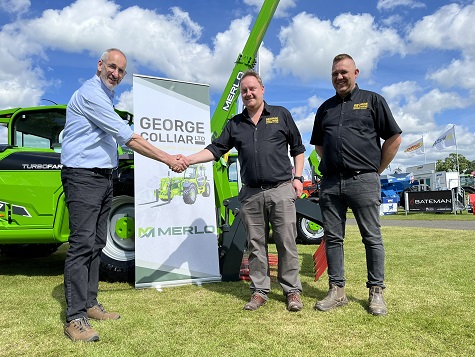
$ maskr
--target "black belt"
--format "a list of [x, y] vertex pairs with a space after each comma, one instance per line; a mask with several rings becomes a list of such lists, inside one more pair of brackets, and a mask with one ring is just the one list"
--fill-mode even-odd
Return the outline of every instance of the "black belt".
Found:
[[113, 173], [114, 169], [112, 168], [87, 168], [85, 169], [93, 172], [97, 174], [99, 174], [105, 176], [111, 176]]
[[264, 182], [260, 184], [256, 185], [250, 185], [244, 184], [244, 186], [251, 188], [259, 188], [263, 190], [267, 190], [270, 189], [275, 188], [285, 183], [288, 183], [292, 181], [290, 180], [284, 180], [286, 181], [270, 182]]
[[335, 173], [325, 174], [322, 176], [327, 177], [354, 177], [362, 174], [371, 173], [375, 173], [375, 171], [363, 170], [358, 170], [354, 171], [348, 171]]
[[114, 169], [112, 168], [75, 168], [67, 167], [63, 165], [63, 168], [68, 169], [73, 169], [85, 170], [90, 171], [103, 176], [111, 176], [113, 173]]

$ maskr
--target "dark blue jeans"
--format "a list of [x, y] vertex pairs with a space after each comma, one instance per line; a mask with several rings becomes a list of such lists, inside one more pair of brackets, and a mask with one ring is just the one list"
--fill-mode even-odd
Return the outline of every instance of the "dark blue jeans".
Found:
[[97, 299], [99, 279], [99, 266], [102, 248], [105, 246], [107, 238], [107, 223], [112, 201], [112, 181], [110, 175], [102, 175], [85, 169], [69, 168], [63, 167], [61, 174], [62, 181], [69, 213], [69, 226], [70, 230], [69, 245], [65, 260], [64, 281], [65, 296], [67, 305], [66, 322], [85, 316], [88, 308], [97, 304]]
[[342, 287], [345, 285], [344, 266], [344, 243], [347, 209], [351, 208], [355, 216], [366, 252], [367, 276], [366, 287], [379, 286], [384, 288], [384, 268], [385, 252], [381, 232], [379, 210], [381, 202], [381, 187], [379, 175], [375, 173], [365, 173], [357, 175], [334, 175], [322, 178], [319, 203], [322, 210], [324, 228], [326, 235], [326, 251], [328, 266], [329, 283]]

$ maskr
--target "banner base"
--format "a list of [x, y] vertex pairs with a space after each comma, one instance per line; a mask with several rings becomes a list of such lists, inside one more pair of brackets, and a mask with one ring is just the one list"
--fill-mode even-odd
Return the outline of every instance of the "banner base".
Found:
[[141, 283], [135, 284], [135, 288], [137, 289], [150, 288], [154, 288], [158, 291], [162, 291], [162, 288], [167, 287], [173, 287], [194, 284], [200, 287], [204, 283], [221, 282], [221, 276], [214, 276], [216, 277], [211, 277], [195, 279], [188, 279], [165, 281], [161, 282]]

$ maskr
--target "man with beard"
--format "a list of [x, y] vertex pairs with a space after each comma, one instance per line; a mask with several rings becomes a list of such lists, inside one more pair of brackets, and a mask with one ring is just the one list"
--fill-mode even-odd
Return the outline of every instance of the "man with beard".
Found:
[[108, 312], [97, 300], [101, 251], [107, 241], [107, 222], [113, 196], [112, 187], [112, 174], [118, 163], [118, 145], [125, 145], [142, 155], [166, 164], [176, 172], [182, 172], [188, 165], [186, 158], [181, 155], [172, 156], [158, 149], [133, 131], [114, 110], [113, 103], [114, 89], [122, 80], [126, 74], [127, 59], [123, 52], [118, 49], [112, 48], [105, 51], [98, 62], [96, 74], [93, 78], [85, 82], [72, 96], [67, 107], [61, 157], [62, 169], [61, 176], [69, 214], [69, 248], [66, 255], [64, 275], [64, 284], [66, 303], [66, 323], [64, 327], [64, 334], [74, 341], [98, 341], [99, 336], [89, 323], [89, 318], [99, 320], [120, 319], [119, 313]]

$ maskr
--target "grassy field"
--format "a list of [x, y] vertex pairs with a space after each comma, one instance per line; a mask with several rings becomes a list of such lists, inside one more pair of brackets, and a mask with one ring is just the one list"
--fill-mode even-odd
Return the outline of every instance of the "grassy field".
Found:
[[66, 245], [50, 257], [24, 261], [0, 256], [1, 313], [0, 318], [0, 356], [215, 356], [475, 356], [475, 305], [472, 300], [474, 296], [473, 232], [455, 230], [399, 228], [383, 228], [386, 248], [386, 299], [389, 310], [388, 317], [375, 317], [367, 314], [367, 295], [364, 251], [356, 226], [348, 226], [345, 248], [348, 306], [325, 313], [312, 310], [315, 301], [324, 297], [327, 291], [327, 274], [315, 283], [312, 256], [317, 246], [299, 245], [304, 308], [302, 312], [292, 313], [285, 311], [285, 300], [278, 285], [274, 282], [268, 304], [254, 312], [241, 310], [250, 295], [247, 282], [243, 281], [165, 288], [162, 293], [152, 289], [138, 290], [126, 283], [100, 283], [100, 299], [107, 309], [121, 312], [122, 318], [117, 321], [92, 322], [93, 326], [99, 332], [101, 340], [95, 343], [73, 343], [63, 335], [63, 327], [65, 303], [62, 281], [63, 265]]

